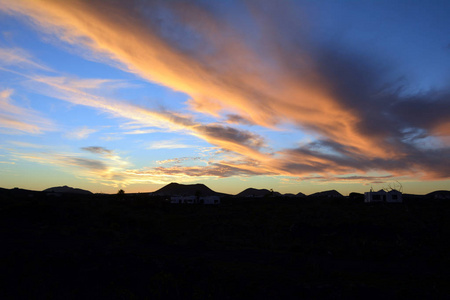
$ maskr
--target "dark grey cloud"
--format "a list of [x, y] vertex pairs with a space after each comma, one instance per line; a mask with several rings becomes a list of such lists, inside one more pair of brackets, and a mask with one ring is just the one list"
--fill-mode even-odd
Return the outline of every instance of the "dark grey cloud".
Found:
[[372, 171], [378, 171], [389, 172], [398, 176], [414, 175], [421, 175], [425, 178], [433, 179], [450, 177], [450, 148], [426, 149], [421, 149], [413, 145], [405, 145], [400, 149], [397, 157], [386, 158], [380, 157], [370, 157], [366, 156], [362, 153], [353, 152], [337, 142], [326, 141], [322, 142], [317, 141], [298, 148], [286, 150], [282, 153], [285, 155], [281, 169], [291, 173], [307, 174], [312, 173], [331, 173], [329, 174], [360, 172], [364, 173]]
[[89, 159], [77, 157], [71, 157], [67, 156], [63, 158], [64, 162], [70, 165], [77, 166], [77, 167], [86, 168], [93, 171], [105, 171], [109, 168], [106, 164], [101, 161], [97, 160]]
[[96, 154], [100, 154], [103, 155], [107, 154], [111, 154], [114, 152], [111, 150], [109, 150], [103, 147], [95, 146], [92, 146], [88, 147], [83, 147], [81, 148], [82, 150]]
[[228, 114], [227, 117], [227, 122], [232, 123], [246, 125], [254, 125], [254, 123], [247, 119], [242, 116], [234, 114]]
[[255, 149], [259, 149], [265, 145], [264, 140], [262, 137], [254, 133], [244, 130], [240, 130], [232, 127], [215, 124], [210, 124], [206, 125], [201, 125], [195, 128], [199, 132], [203, 135], [212, 139], [218, 139], [218, 140], [231, 142], [235, 144], [244, 145], [251, 148]]
[[414, 128], [427, 132], [431, 135], [438, 128], [442, 126], [447, 128], [447, 134], [450, 134], [450, 90], [448, 91], [432, 91], [407, 97], [402, 97], [401, 101], [395, 102], [391, 107], [391, 112], [397, 117], [403, 128]]
[[450, 136], [450, 90], [437, 90], [413, 92], [405, 78], [396, 79], [387, 60], [365, 56], [356, 52], [339, 50], [340, 45], [327, 45], [328, 48], [318, 49], [315, 55], [321, 80], [326, 83], [333, 98], [357, 118], [356, 128], [362, 135], [384, 147], [390, 155], [374, 157], [350, 146], [337, 138], [329, 136], [311, 123], [309, 129], [323, 134], [325, 138], [294, 149], [287, 149], [283, 152], [286, 156], [282, 169], [293, 173], [324, 172], [336, 173], [340, 170], [365, 172], [373, 170], [393, 172], [394, 174], [415, 173], [426, 173], [425, 177], [446, 178], [450, 177], [450, 146], [443, 141], [439, 146], [428, 146], [430, 139], [438, 139], [442, 136]]

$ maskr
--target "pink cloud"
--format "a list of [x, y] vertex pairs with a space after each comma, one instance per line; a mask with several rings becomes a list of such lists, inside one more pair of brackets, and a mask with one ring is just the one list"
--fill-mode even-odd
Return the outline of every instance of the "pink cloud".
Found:
[[[450, 94], [446, 91], [405, 96], [391, 88], [383, 88], [384, 71], [377, 67], [377, 58], [367, 59], [349, 51], [341, 51], [340, 45], [324, 46], [302, 34], [300, 30], [284, 27], [283, 22], [276, 22], [280, 12], [263, 11], [251, 5], [249, 19], [255, 30], [237, 30], [225, 17], [219, 18], [218, 13], [199, 4], [174, 1], [143, 4], [139, 2], [75, 1], [3, 1], [3, 12], [29, 16], [35, 24], [66, 42], [117, 62], [126, 70], [148, 80], [188, 94], [191, 109], [217, 117], [227, 116], [230, 123], [251, 124], [270, 129], [279, 129], [285, 124], [293, 125], [299, 130], [314, 134], [318, 140], [300, 147], [281, 150], [274, 154], [265, 151], [267, 141], [260, 134], [223, 124], [200, 124], [189, 115], [165, 111], [152, 111], [124, 103], [86, 94], [86, 88], [72, 84], [65, 78], [42, 77], [33, 79], [51, 86], [64, 100], [83, 105], [87, 105], [139, 122], [143, 125], [186, 132], [242, 157], [257, 161], [256, 165], [244, 165], [247, 172], [288, 175], [365, 173], [374, 170], [385, 171], [397, 176], [414, 173], [424, 178], [450, 178], [450, 168], [448, 143], [438, 149], [425, 149], [417, 146], [417, 142], [426, 137], [434, 137], [446, 142], [450, 133], [449, 126]], [[177, 170], [159, 168], [154, 172], [173, 172]], [[194, 168], [188, 174], [196, 174]], [[228, 167], [234, 167], [231, 160]]]

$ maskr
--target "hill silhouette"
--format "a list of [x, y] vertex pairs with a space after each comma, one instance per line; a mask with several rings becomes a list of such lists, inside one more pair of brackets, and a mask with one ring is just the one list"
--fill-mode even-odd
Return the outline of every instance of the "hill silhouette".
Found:
[[335, 190], [327, 190], [329, 191], [325, 191], [314, 193], [308, 196], [309, 197], [322, 197], [327, 198], [338, 197], [342, 197], [344, 196]]
[[227, 196], [227, 194], [215, 192], [205, 185], [203, 184], [190, 184], [188, 185], [175, 183], [171, 183], [152, 193], [152, 195], [161, 196], [219, 196]]
[[18, 188], [16, 187], [17, 188], [10, 189], [0, 188], [0, 195], [7, 195], [13, 197], [31, 197], [36, 195], [40, 193], [41, 192], [36, 191]]
[[93, 194], [93, 193], [87, 190], [80, 189], [78, 188], [74, 188], [67, 186], [57, 186], [59, 187], [54, 187], [43, 190], [43, 192], [49, 193], [66, 194], [80, 194], [89, 195]]
[[438, 190], [427, 194], [426, 196], [430, 198], [439, 199], [450, 199], [450, 191], [446, 190]]
[[262, 197], [270, 195], [276, 196], [280, 196], [282, 195], [278, 192], [272, 192], [267, 189], [263, 189], [247, 188], [247, 189], [237, 194], [236, 197]]
[[[173, 182], [149, 194], [155, 196], [218, 196], [222, 197], [227, 196], [233, 196], [232, 194], [223, 193], [214, 191], [204, 184], [181, 184]], [[29, 190], [15, 187], [11, 189], [0, 188], [0, 195], [7, 195], [13, 197], [30, 197], [39, 195], [42, 193], [46, 194], [73, 195], [93, 195], [92, 191], [76, 188], [65, 185], [48, 188], [42, 191]], [[237, 197], [253, 197], [257, 198], [272, 195], [275, 197], [281, 197], [298, 198], [302, 197], [315, 198], [340, 198], [345, 196], [335, 190], [320, 191], [309, 195], [300, 192], [296, 194], [288, 193], [282, 194], [276, 191], [272, 192], [268, 189], [247, 188], [234, 196]], [[450, 199], [450, 190], [437, 190], [424, 195], [403, 193], [405, 199], [420, 199], [424, 198], [431, 199]], [[359, 198], [364, 197], [363, 193], [351, 192], [348, 197], [353, 198]], [[136, 195], [142, 193], [131, 193]]]

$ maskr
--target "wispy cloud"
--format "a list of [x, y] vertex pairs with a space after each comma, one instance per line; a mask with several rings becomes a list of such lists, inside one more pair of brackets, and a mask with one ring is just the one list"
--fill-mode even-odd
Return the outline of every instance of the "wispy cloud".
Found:
[[0, 48], [0, 66], [12, 66], [26, 68], [38, 69], [47, 71], [51, 71], [51, 69], [42, 64], [37, 63], [35, 58], [25, 50], [21, 48], [15, 47], [17, 48]]
[[[38, 84], [35, 87], [37, 91], [48, 95], [74, 104], [92, 107], [117, 117], [125, 118], [131, 120], [133, 126], [141, 126], [145, 128], [150, 127], [168, 131], [181, 132], [195, 136], [212, 144], [232, 152], [250, 154], [256, 157], [262, 157], [265, 155], [260, 153], [259, 149], [264, 146], [264, 138], [254, 133], [229, 126], [216, 123], [204, 124], [195, 121], [192, 116], [162, 109], [158, 111], [145, 108], [123, 101], [90, 93], [87, 90], [79, 89], [77, 84], [72, 86], [72, 79], [63, 77], [35, 76], [31, 77], [32, 83]], [[78, 131], [70, 132], [70, 136], [76, 138]], [[86, 129], [82, 128], [79, 135], [81, 139]]]
[[158, 132], [158, 130], [154, 129], [136, 129], [134, 130], [133, 130], [125, 132], [123, 133], [126, 134], [134, 135], [141, 134], [148, 134]]
[[[205, 169], [217, 174], [235, 174], [235, 167], [243, 172], [303, 176], [314, 174], [330, 176], [378, 171], [397, 176], [413, 174], [421, 178], [450, 178], [450, 172], [450, 94], [449, 90], [429, 91], [404, 94], [400, 83], [389, 81], [389, 70], [383, 67], [384, 57], [369, 57], [336, 42], [325, 43], [316, 40], [299, 29], [303, 23], [291, 26], [288, 6], [272, 11], [249, 3], [247, 20], [253, 24], [250, 29], [237, 31], [227, 17], [206, 5], [181, 1], [154, 2], [143, 5], [141, 1], [116, 2], [100, 1], [57, 1], [35, 2], [2, 0], [2, 10], [8, 13], [27, 15], [42, 28], [75, 47], [81, 47], [120, 63], [126, 70], [148, 80], [188, 94], [191, 98], [188, 103], [192, 110], [224, 119], [230, 124], [244, 124], [276, 129], [288, 124], [317, 137], [316, 141], [294, 148], [287, 148], [273, 154], [266, 151], [267, 140], [254, 131], [247, 131], [234, 126], [217, 123], [204, 124], [195, 120], [191, 115], [161, 110], [155, 111], [113, 99], [102, 97], [91, 91], [89, 80], [84, 82], [66, 77], [35, 76], [32, 80], [46, 86], [48, 94], [72, 103], [89, 106], [138, 123], [146, 130], [161, 129], [186, 132], [225, 150], [256, 162], [239, 167], [230, 162], [222, 173], [215, 165]], [[151, 172], [194, 176], [203, 172], [199, 169], [159, 168]], [[431, 138], [441, 142], [441, 147], [429, 149], [418, 145]], [[280, 23], [280, 11], [287, 14]], [[3, 122], [11, 127], [11, 119]]]
[[119, 135], [115, 134], [113, 134], [109, 133], [111, 134], [107, 134], [104, 136], [100, 137], [101, 140], [109, 142], [110, 141], [114, 141], [121, 140], [123, 137]]
[[163, 140], [159, 141], [153, 142], [146, 148], [151, 149], [172, 149], [191, 148], [195, 146], [181, 143], [177, 142], [179, 141], [174, 140]]
[[8, 141], [9, 144], [19, 147], [28, 148], [41, 149], [46, 147], [43, 145], [31, 143], [18, 141]]
[[295, 179], [301, 181], [324, 182], [343, 182], [350, 183], [354, 182], [358, 183], [363, 182], [367, 184], [374, 183], [374, 184], [385, 183], [393, 180], [395, 176], [391, 175], [383, 175], [379, 176], [369, 175], [347, 175], [343, 176], [306, 176]]
[[35, 134], [39, 134], [45, 131], [53, 130], [53, 122], [50, 120], [43, 117], [35, 110], [18, 106], [14, 104], [11, 98], [13, 91], [12, 89], [8, 89], [0, 91], [0, 127], [8, 130], [2, 130], [2, 133], [11, 134], [24, 133]]
[[156, 161], [157, 164], [179, 164], [183, 162], [190, 161], [195, 161], [203, 159], [200, 157], [179, 157], [181, 158], [177, 158], [165, 160]]
[[87, 126], [83, 126], [75, 129], [67, 133], [66, 132], [66, 137], [70, 139], [77, 139], [79, 140], [84, 139], [88, 137], [93, 133], [97, 132], [97, 130], [96, 129], [88, 128]]
[[28, 152], [13, 150], [11, 156], [22, 160], [26, 160], [48, 165], [53, 165], [66, 171], [94, 182], [102, 184], [116, 186], [123, 185], [127, 185], [128, 181], [126, 175], [126, 171], [130, 164], [127, 160], [122, 158], [118, 155], [109, 153], [98, 158], [91, 158], [79, 153], [71, 153], [51, 151], [32, 152]]
[[89, 147], [82, 147], [81, 150], [82, 150], [93, 153], [97, 154], [106, 155], [104, 154], [109, 155], [113, 153], [113, 151], [111, 150], [109, 150], [103, 147], [95, 146], [91, 146]]
[[88, 147], [82, 147], [81, 150], [92, 153], [93, 154], [99, 155], [103, 157], [108, 159], [111, 163], [115, 163], [120, 166], [128, 165], [115, 151], [107, 149], [103, 147], [97, 146], [92, 146]]
[[168, 167], [160, 167], [148, 168], [141, 170], [128, 170], [127, 174], [135, 176], [139, 176], [142, 178], [154, 178], [160, 176], [171, 178], [189, 178], [193, 177], [198, 178], [198, 177], [209, 178], [222, 178], [236, 176], [242, 176], [265, 175], [269, 174], [263, 171], [259, 172], [256, 170], [249, 170], [247, 165], [243, 163], [242, 168], [235, 166], [231, 166], [227, 164], [214, 163], [204, 166], [182, 166], [176, 165]]

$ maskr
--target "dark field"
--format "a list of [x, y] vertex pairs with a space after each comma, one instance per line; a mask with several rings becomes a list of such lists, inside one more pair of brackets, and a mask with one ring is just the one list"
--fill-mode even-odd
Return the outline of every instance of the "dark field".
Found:
[[47, 199], [39, 195], [33, 198], [17, 198], [2, 196], [0, 203], [0, 281], [3, 287], [0, 291], [0, 299], [23, 298], [70, 299], [74, 298], [165, 299], [169, 298], [194, 299], [279, 298], [283, 299], [316, 298], [348, 299], [353, 298], [450, 298], [450, 293], [450, 218], [450, 202], [433, 200], [405, 200], [403, 204], [364, 204], [361, 200], [339, 199], [226, 199], [218, 206], [186, 205], [170, 205], [161, 199], [138, 195], [126, 195], [122, 200], [115, 195], [73, 196]]

